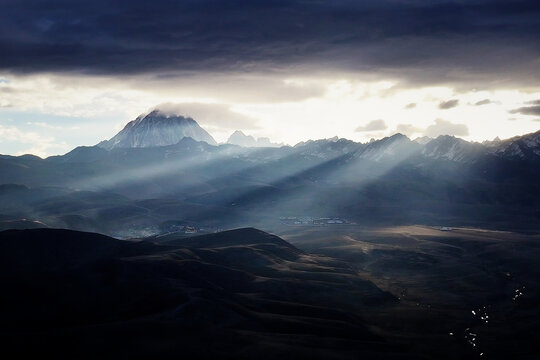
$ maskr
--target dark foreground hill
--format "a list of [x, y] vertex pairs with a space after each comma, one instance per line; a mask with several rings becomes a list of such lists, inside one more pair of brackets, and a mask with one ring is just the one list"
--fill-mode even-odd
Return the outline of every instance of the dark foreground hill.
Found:
[[218, 359], [300, 359], [410, 358], [405, 350], [386, 340], [363, 317], [369, 311], [390, 306], [396, 299], [361, 277], [345, 263], [325, 257], [309, 255], [279, 238], [257, 230], [248, 228], [188, 239], [167, 238], [160, 243], [149, 241], [123, 241], [97, 234], [53, 229], [9, 230], [0, 233], [0, 279], [2, 286], [1, 335], [3, 352], [15, 351], [21, 358], [31, 355], [42, 358], [52, 354], [57, 358], [178, 359], [211, 358]]

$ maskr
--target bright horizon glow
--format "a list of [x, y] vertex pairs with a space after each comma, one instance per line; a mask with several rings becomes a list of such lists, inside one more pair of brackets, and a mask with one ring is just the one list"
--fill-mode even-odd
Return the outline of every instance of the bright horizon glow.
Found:
[[443, 134], [454, 135], [470, 141], [493, 140], [496, 136], [502, 139], [537, 131], [540, 127], [538, 116], [510, 112], [540, 99], [539, 89], [464, 89], [455, 89], [449, 86], [407, 87], [394, 80], [359, 80], [352, 74], [321, 77], [317, 75], [287, 76], [282, 77], [258, 75], [224, 76], [218, 81], [213, 77], [201, 77], [185, 83], [177, 79], [168, 81], [142, 78], [129, 78], [123, 79], [94, 76], [43, 74], [21, 76], [0, 73], [0, 153], [12, 155], [31, 153], [42, 157], [65, 153], [78, 146], [96, 144], [115, 135], [128, 122], [162, 103], [173, 103], [178, 109], [178, 114], [192, 117], [220, 143], [225, 142], [231, 133], [238, 129], [255, 137], [269, 137], [271, 141], [293, 145], [301, 141], [329, 138], [336, 136], [366, 143], [372, 138], [378, 139], [400, 132], [413, 139], [425, 135], [435, 136]]

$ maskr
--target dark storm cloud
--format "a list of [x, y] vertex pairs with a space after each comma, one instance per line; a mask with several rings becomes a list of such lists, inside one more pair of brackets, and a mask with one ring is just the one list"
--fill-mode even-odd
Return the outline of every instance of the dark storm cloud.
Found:
[[536, 115], [536, 116], [540, 115], [540, 105], [537, 105], [533, 106], [522, 107], [509, 111], [513, 114], [518, 113], [526, 115]]
[[131, 0], [117, 1], [105, 0], [83, 1], [61, 0], [3, 0], [0, 5], [0, 69], [22, 72], [47, 71], [70, 71], [115, 74], [162, 73], [185, 71], [271, 71], [284, 69], [301, 70], [312, 68], [342, 71], [379, 72], [419, 82], [464, 82], [476, 78], [491, 82], [519, 81], [537, 83], [539, 77], [535, 60], [539, 55], [540, 2], [499, 0], [453, 1], [342, 0], [338, 1], [246, 0], [222, 1], [210, 0], [162, 1]]
[[439, 109], [444, 109], [442, 110], [450, 109], [455, 107], [459, 104], [459, 100], [455, 99], [451, 99], [453, 100], [444, 101], [439, 104]]
[[408, 109], [412, 109], [416, 107], [416, 103], [410, 103], [408, 104], [403, 108]]
[[479, 101], [474, 104], [476, 106], [480, 106], [490, 104], [493, 102], [489, 99], [485, 99], [480, 101]]

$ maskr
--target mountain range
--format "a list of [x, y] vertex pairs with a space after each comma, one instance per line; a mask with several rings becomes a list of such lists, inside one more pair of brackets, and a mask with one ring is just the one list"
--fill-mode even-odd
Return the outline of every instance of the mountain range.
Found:
[[64, 155], [43, 159], [30, 155], [0, 157], [0, 215], [6, 222], [23, 220], [74, 229], [96, 231], [117, 236], [157, 233], [164, 223], [180, 221], [219, 227], [256, 225], [269, 230], [284, 216], [337, 216], [359, 223], [484, 224], [493, 227], [534, 227], [539, 218], [540, 192], [540, 131], [498, 142], [473, 143], [449, 135], [414, 142], [401, 133], [365, 144], [338, 138], [305, 141], [294, 146], [268, 147], [249, 147], [226, 144], [217, 145], [192, 119], [166, 115], [155, 111], [130, 123], [112, 139], [94, 146], [77, 148]]
[[[117, 148], [135, 148], [158, 147], [175, 145], [184, 138], [190, 138], [198, 142], [202, 141], [217, 147], [217, 143], [210, 134], [206, 131], [192, 118], [171, 114], [156, 109], [147, 114], [143, 114], [127, 124], [121, 131], [109, 140], [102, 141], [96, 146], [109, 150]], [[421, 154], [427, 158], [442, 159], [457, 161], [473, 161], [483, 155], [490, 154], [510, 158], [533, 158], [540, 157], [540, 137], [537, 133], [512, 138], [502, 141], [498, 139], [481, 143], [473, 143], [447, 135], [441, 135], [436, 139], [425, 137], [415, 139], [414, 143], [422, 145]], [[393, 136], [366, 144], [356, 143], [351, 149], [344, 147], [340, 150], [345, 153], [357, 152], [357, 156], [377, 161], [386, 156], [395, 156], [403, 150], [408, 154], [420, 148], [414, 146], [410, 140], [403, 135], [398, 133]], [[271, 142], [268, 138], [256, 138], [237, 130], [229, 138], [226, 143], [243, 147], [284, 147], [283, 145]], [[347, 140], [335, 138], [319, 141], [334, 142], [338, 144], [345, 144]], [[295, 148], [312, 144], [314, 140], [297, 144]], [[321, 153], [322, 158], [329, 155]], [[378, 150], [384, 148], [382, 152]]]
[[[267, 147], [216, 143], [193, 119], [156, 112], [137, 118], [111, 139], [94, 146], [76, 148], [66, 154], [43, 159], [32, 155], [0, 156], [0, 279], [2, 283], [0, 348], [21, 358], [120, 359], [405, 359], [533, 359], [537, 354], [540, 302], [539, 272], [540, 174], [540, 132], [479, 144], [448, 136], [412, 140], [401, 133], [365, 144], [338, 138], [305, 141], [294, 146]], [[236, 139], [255, 140], [238, 132]]]

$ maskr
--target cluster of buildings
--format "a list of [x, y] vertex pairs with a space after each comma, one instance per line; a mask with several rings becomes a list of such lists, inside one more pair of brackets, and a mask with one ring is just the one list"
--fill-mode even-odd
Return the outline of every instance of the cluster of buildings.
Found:
[[221, 231], [221, 229], [217, 227], [213, 226], [208, 226], [193, 224], [193, 223], [188, 225], [183, 222], [168, 222], [160, 226], [161, 233], [177, 233], [194, 234], [198, 234], [213, 233]]
[[287, 217], [280, 217], [279, 219], [281, 223], [288, 225], [303, 225], [318, 226], [333, 225], [348, 224], [352, 224], [348, 220], [338, 217], [320, 217], [302, 216], [296, 217], [298, 216], [291, 216]]

